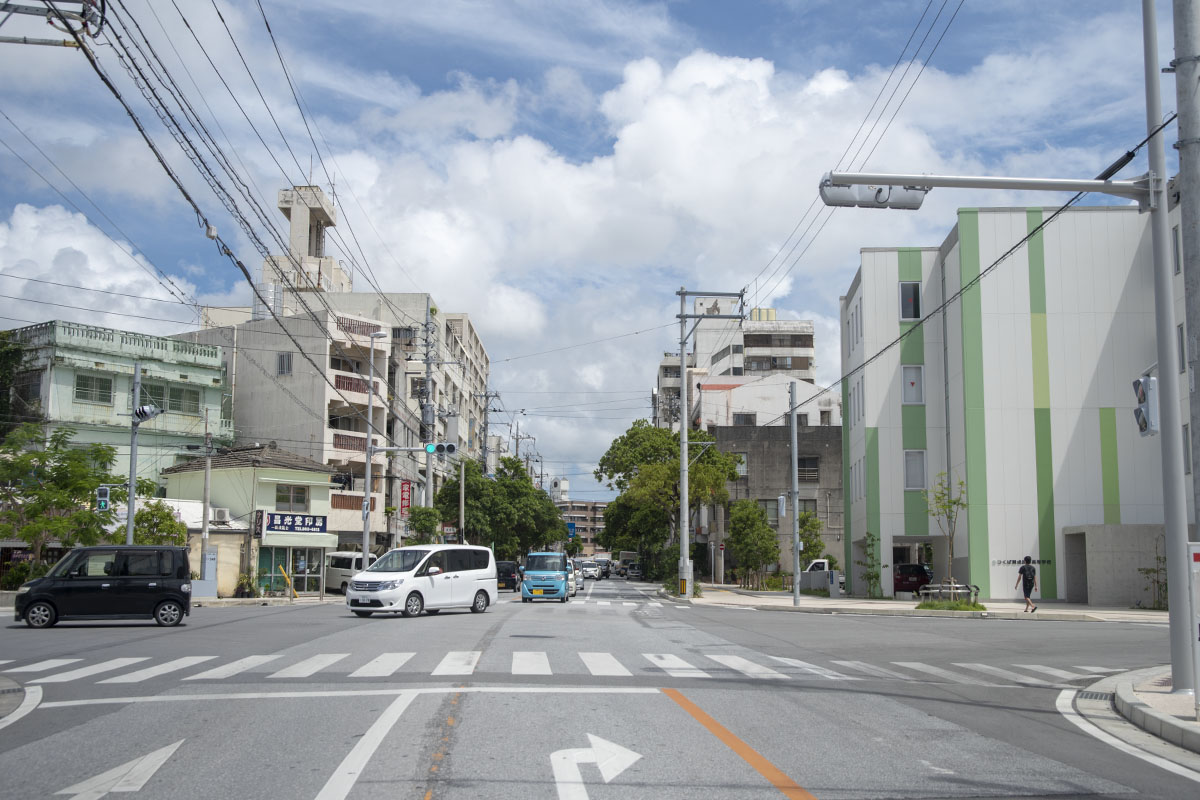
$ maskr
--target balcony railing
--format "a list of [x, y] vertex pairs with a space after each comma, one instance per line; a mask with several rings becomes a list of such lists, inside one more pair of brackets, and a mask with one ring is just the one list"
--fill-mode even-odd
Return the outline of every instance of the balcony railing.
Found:
[[[361, 510], [363, 502], [362, 494], [344, 494], [332, 492], [330, 496], [330, 505], [332, 509], [341, 510]], [[375, 511], [376, 507], [376, 497], [372, 496], [370, 502], [370, 507], [371, 511]]]
[[368, 439], [364, 436], [355, 436], [339, 433], [333, 433], [333, 445], [335, 449], [355, 451], [365, 453]]
[[[334, 381], [335, 387], [340, 391], [351, 391], [365, 394], [368, 393], [368, 385], [365, 379], [353, 377], [348, 375], [334, 374]], [[379, 381], [373, 381], [371, 385], [377, 394], [379, 391]]]

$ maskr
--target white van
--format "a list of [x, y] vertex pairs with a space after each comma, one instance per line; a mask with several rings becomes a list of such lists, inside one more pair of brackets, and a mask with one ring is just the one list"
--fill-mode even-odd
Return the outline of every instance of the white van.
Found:
[[[349, 584], [355, 575], [363, 570], [362, 557], [361, 552], [355, 551], [329, 552], [325, 558], [325, 592], [331, 592], [336, 591], [345, 594]], [[369, 553], [368, 560], [368, 567], [376, 562], [377, 556]]]
[[366, 570], [354, 576], [346, 592], [347, 607], [360, 617], [368, 617], [377, 612], [401, 613], [405, 617], [419, 616], [424, 610], [433, 615], [446, 608], [467, 608], [476, 613], [485, 611], [489, 605], [496, 602], [498, 594], [496, 561], [490, 548], [466, 545], [431, 545], [408, 546], [392, 550], [382, 556]]

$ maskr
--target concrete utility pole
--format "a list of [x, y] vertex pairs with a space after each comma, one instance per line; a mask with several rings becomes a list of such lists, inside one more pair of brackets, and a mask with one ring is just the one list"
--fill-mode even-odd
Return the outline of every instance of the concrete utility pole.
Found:
[[205, 461], [202, 510], [201, 580], [207, 580], [211, 577], [208, 573], [206, 554], [208, 550], [211, 495], [211, 471], [212, 435], [208, 428], [208, 409], [205, 408]]
[[[423, 441], [428, 443], [436, 441], [436, 419], [432, 396], [432, 369], [435, 358], [434, 353], [435, 330], [432, 320], [432, 311], [429, 297], [427, 295], [425, 323], [425, 361], [426, 373], [422, 396], [422, 413]], [[427, 451], [425, 458], [425, 507], [433, 507], [433, 455]]]
[[374, 425], [373, 416], [374, 378], [375, 369], [374, 358], [376, 340], [386, 338], [389, 334], [384, 331], [374, 331], [368, 339], [368, 363], [366, 391], [368, 395], [367, 422], [365, 460], [364, 496], [362, 508], [363, 530], [362, 564], [364, 570], [368, 565], [368, 555], [370, 547], [370, 525], [371, 521], [370, 508], [372, 496], [372, 463], [375, 450], [373, 446], [372, 437]]
[[134, 542], [134, 521], [136, 506], [137, 444], [139, 424], [138, 413], [141, 394], [140, 361], [135, 361], [133, 365], [133, 378], [131, 408], [131, 440], [129, 462], [129, 474], [127, 508], [126, 544], [131, 546]]
[[798, 449], [796, 380], [789, 383], [790, 460], [791, 478], [791, 509], [793, 552], [793, 606], [800, 606], [800, 572], [801, 566], [800, 551], [798, 497], [799, 492], [798, 479]]
[[483, 398], [482, 438], [481, 457], [482, 475], [487, 476], [489, 472], [488, 455], [489, 450], [488, 439], [489, 417], [490, 412], [494, 410], [498, 411], [501, 409], [491, 409], [490, 406], [493, 399], [499, 399], [499, 393], [485, 389], [485, 392], [475, 396]]
[[465, 458], [459, 460], [459, 481], [460, 485], [459, 494], [459, 532], [462, 543], [466, 544], [465, 533]]

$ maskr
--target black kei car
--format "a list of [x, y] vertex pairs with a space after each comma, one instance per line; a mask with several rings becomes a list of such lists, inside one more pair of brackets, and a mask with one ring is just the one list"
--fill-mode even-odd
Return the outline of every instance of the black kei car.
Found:
[[521, 576], [516, 562], [510, 561], [496, 561], [497, 573], [497, 589], [503, 589], [508, 588], [518, 592], [520, 588]]
[[76, 548], [65, 556], [43, 577], [30, 580], [18, 588], [15, 600], [15, 619], [35, 628], [48, 628], [60, 620], [153, 619], [159, 626], [176, 626], [190, 613], [191, 593], [191, 576], [187, 548], [174, 546], [130, 546], [108, 545]]

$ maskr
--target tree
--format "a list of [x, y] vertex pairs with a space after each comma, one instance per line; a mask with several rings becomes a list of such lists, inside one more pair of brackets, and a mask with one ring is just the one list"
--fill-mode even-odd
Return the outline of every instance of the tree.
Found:
[[881, 564], [879, 536], [867, 530], [865, 534], [864, 551], [864, 559], [856, 560], [855, 564], [863, 568], [863, 579], [866, 585], [868, 597], [876, 598], [882, 596], [881, 579], [882, 569], [887, 568], [888, 564]]
[[936, 482], [932, 491], [923, 491], [929, 515], [934, 518], [940, 531], [947, 541], [947, 561], [946, 576], [951, 584], [957, 584], [952, 575], [954, 556], [954, 544], [957, 521], [960, 512], [968, 508], [966, 483], [959, 479], [956, 486], [952, 486], [947, 473], [943, 472], [938, 474]]
[[115, 449], [107, 445], [95, 444], [73, 447], [70, 442], [75, 432], [69, 428], [59, 428], [47, 435], [38, 424], [26, 423], [11, 431], [0, 445], [0, 538], [15, 538], [29, 543], [35, 563], [41, 561], [44, 547], [54, 540], [66, 546], [97, 544], [109, 538], [108, 529], [115, 525], [115, 513], [111, 510], [100, 511], [92, 508], [95, 491], [101, 484], [116, 481], [108, 472], [115, 459]]
[[176, 545], [183, 546], [187, 544], [187, 525], [177, 518], [174, 509], [165, 503], [156, 500], [139, 505], [136, 510], [134, 520], [134, 543], [145, 545]]
[[799, 534], [799, 539], [802, 546], [801, 553], [801, 570], [804, 566], [806, 558], [810, 560], [822, 557], [825, 544], [821, 536], [823, 524], [815, 513], [806, 511], [801, 513], [798, 518]]
[[521, 459], [514, 457], [501, 458], [496, 474], [493, 530], [498, 532], [498, 540], [516, 544], [514, 554], [548, 549], [567, 538], [566, 524], [546, 492], [534, 487]]
[[578, 555], [582, 551], [582, 546], [576, 539], [569, 539], [564, 547], [564, 551], [572, 558]]
[[779, 560], [779, 547], [775, 532], [768, 523], [766, 512], [753, 500], [744, 499], [736, 501], [730, 507], [729, 534], [729, 546], [738, 563], [755, 574], [756, 589], [766, 565]]
[[7, 434], [17, 425], [23, 422], [33, 422], [40, 418], [40, 408], [30, 408], [21, 400], [15, 397], [12, 391], [16, 376], [24, 362], [26, 353], [20, 340], [14, 337], [12, 331], [0, 331], [0, 434]]
[[[494, 501], [495, 484], [484, 476], [478, 462], [469, 459], [463, 466], [465, 489], [463, 495], [465, 524], [462, 533], [465, 541], [486, 545], [494, 541], [492, 522], [492, 513]], [[442, 520], [459, 520], [459, 478], [457, 472], [447, 480], [434, 498], [434, 506], [439, 511]]]
[[597, 480], [621, 492], [625, 491], [641, 466], [646, 464], [675, 462], [678, 474], [679, 435], [667, 429], [653, 427], [646, 419], [635, 421], [627, 431], [612, 442], [609, 448], [599, 462], [594, 474]]
[[414, 532], [407, 540], [407, 544], [426, 544], [432, 542], [437, 528], [441, 521], [441, 515], [435, 507], [414, 506], [409, 509], [409, 529]]

